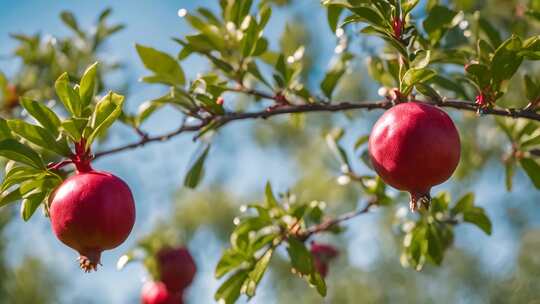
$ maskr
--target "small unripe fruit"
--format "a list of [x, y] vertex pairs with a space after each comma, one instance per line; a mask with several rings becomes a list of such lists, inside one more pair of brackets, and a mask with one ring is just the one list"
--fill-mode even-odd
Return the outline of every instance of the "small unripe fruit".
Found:
[[12, 84], [8, 84], [6, 87], [6, 91], [7, 93], [5, 97], [5, 107], [8, 109], [12, 109], [18, 105], [19, 103], [19, 96], [18, 91], [16, 86]]
[[77, 173], [64, 181], [55, 191], [51, 198], [50, 215], [53, 231], [60, 241], [79, 252], [80, 267], [87, 272], [95, 270], [100, 262], [101, 252], [118, 246], [125, 241], [131, 231], [135, 221], [135, 207], [132, 194], [127, 184], [117, 177], [107, 172], [93, 171], [87, 164], [86, 171]]
[[159, 276], [161, 281], [166, 285], [169, 291], [174, 292], [180, 292], [187, 288], [192, 282], [196, 273], [196, 265], [188, 249], [181, 247], [179, 248], [165, 248], [160, 250], [157, 255]]
[[374, 169], [386, 183], [397, 189], [407, 191], [411, 194], [411, 210], [416, 210], [420, 204], [428, 205], [430, 189], [434, 186], [442, 183], [450, 177], [458, 165], [460, 158], [460, 140], [458, 132], [450, 117], [442, 110], [429, 104], [418, 102], [409, 102], [396, 105], [384, 113], [375, 124], [369, 138], [369, 153]]
[[182, 304], [183, 302], [181, 293], [173, 293], [169, 292], [164, 283], [160, 282], [155, 282], [149, 281], [144, 284], [141, 293], [142, 304]]

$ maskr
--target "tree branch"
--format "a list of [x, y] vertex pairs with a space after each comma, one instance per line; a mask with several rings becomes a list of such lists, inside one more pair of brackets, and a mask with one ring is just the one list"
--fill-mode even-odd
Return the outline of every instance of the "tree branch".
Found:
[[[240, 120], [256, 119], [260, 118], [265, 119], [274, 116], [297, 113], [320, 112], [337, 112], [361, 109], [369, 110], [378, 109], [389, 109], [393, 105], [391, 101], [383, 100], [384, 101], [356, 102], [324, 103], [323, 102], [302, 104], [298, 105], [286, 104], [275, 106], [262, 111], [250, 112], [231, 112], [220, 115], [215, 115], [205, 120], [198, 124], [188, 126], [184, 125], [174, 131], [160, 135], [142, 137], [139, 141], [112, 149], [103, 151], [95, 154], [95, 158], [143, 146], [149, 143], [164, 141], [186, 132], [197, 132], [213, 123], [216, 127], [220, 127], [233, 121]], [[530, 110], [516, 109], [488, 108], [482, 110], [482, 114], [516, 118], [523, 118], [538, 121], [540, 121], [540, 114]], [[440, 102], [428, 101], [424, 102], [440, 107], [449, 108], [473, 112], [478, 112], [479, 108], [477, 104], [473, 102], [458, 100], [445, 100]], [[236, 89], [229, 89], [229, 91], [240, 93], [265, 99], [277, 100], [276, 96], [265, 92], [244, 88], [238, 88]]]
[[356, 210], [351, 212], [345, 213], [337, 217], [324, 221], [317, 225], [311, 227], [307, 229], [300, 233], [299, 238], [303, 241], [307, 240], [310, 237], [315, 234], [327, 231], [339, 224], [345, 221], [349, 220], [353, 218], [369, 212], [372, 207], [377, 205], [376, 201], [370, 201], [364, 208]]
[[192, 132], [197, 131], [204, 127], [205, 123], [198, 124], [200, 125], [187, 126], [183, 125], [177, 129], [171, 132], [162, 135], [154, 136], [149, 136], [141, 138], [139, 141], [112, 149], [99, 152], [94, 155], [94, 159], [107, 155], [116, 153], [144, 146], [148, 143], [166, 141], [171, 138], [183, 133], [188, 132]]

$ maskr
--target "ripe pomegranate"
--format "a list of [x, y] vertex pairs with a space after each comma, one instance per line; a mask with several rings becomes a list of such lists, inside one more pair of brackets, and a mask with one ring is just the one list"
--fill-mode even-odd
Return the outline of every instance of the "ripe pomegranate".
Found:
[[333, 259], [339, 255], [338, 251], [335, 247], [331, 245], [323, 244], [312, 242], [310, 252], [312, 252], [314, 265], [316, 269], [321, 275], [322, 277], [326, 277], [328, 273], [328, 263]]
[[80, 255], [79, 260], [81, 268], [86, 272], [97, 269], [102, 251], [114, 248], [123, 243], [128, 236], [135, 222], [135, 207], [132, 194], [127, 184], [117, 177], [107, 172], [92, 170], [88, 158], [78, 156], [74, 157], [77, 173], [65, 180], [55, 191], [51, 196], [50, 217], [53, 230], [58, 239], [68, 246], [76, 250]]
[[410, 207], [413, 212], [421, 205], [429, 207], [430, 188], [445, 181], [452, 175], [458, 164], [460, 157], [460, 140], [458, 132], [450, 117], [440, 109], [425, 103], [417, 102], [409, 102], [399, 104], [385, 112], [379, 119], [374, 126], [369, 139], [369, 153], [374, 169], [386, 183], [400, 190], [408, 191], [411, 195]]
[[194, 278], [196, 271], [196, 265], [192, 257], [187, 248], [180, 247], [176, 248], [164, 248], [159, 251], [157, 255], [158, 268], [160, 279], [167, 287], [169, 291], [176, 292], [182, 291], [190, 285]]
[[142, 304], [182, 304], [183, 302], [181, 293], [170, 293], [164, 283], [160, 282], [155, 282], [149, 281], [144, 284], [141, 292]]

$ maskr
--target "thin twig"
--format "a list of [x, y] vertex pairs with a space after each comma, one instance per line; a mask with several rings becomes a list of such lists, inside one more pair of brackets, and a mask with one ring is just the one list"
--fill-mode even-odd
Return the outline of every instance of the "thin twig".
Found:
[[305, 241], [310, 237], [315, 234], [327, 231], [331, 229], [335, 226], [343, 222], [358, 216], [369, 212], [371, 208], [378, 204], [374, 201], [369, 201], [365, 207], [351, 212], [345, 213], [339, 216], [325, 221], [317, 225], [311, 227], [303, 231], [299, 236], [300, 239]]

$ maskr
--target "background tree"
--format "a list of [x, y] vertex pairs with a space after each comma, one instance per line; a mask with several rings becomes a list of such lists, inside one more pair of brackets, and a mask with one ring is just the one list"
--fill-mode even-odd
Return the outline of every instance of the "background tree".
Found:
[[[137, 45], [139, 56], [152, 75], [142, 80], [166, 84], [171, 89], [164, 96], [141, 104], [138, 113], [123, 116], [137, 138], [102, 147], [95, 155], [100, 161], [109, 155], [118, 161], [133, 149], [193, 131], [200, 146], [188, 168], [183, 185], [198, 188], [193, 192], [182, 187], [167, 227], [157, 226], [156, 231], [175, 230], [194, 251], [203, 274], [197, 282], [210, 281], [208, 269], [215, 267], [217, 257], [205, 255], [213, 246], [225, 248], [232, 231], [232, 246], [256, 246], [248, 236], [259, 233], [263, 250], [254, 250], [252, 256], [239, 256], [228, 250], [219, 264], [218, 274], [230, 269], [238, 279], [222, 281], [216, 297], [234, 300], [241, 292], [252, 295], [269, 259], [270, 265], [256, 296], [256, 302], [297, 302], [301, 293], [306, 304], [323, 300], [290, 272], [291, 266], [324, 293], [324, 285], [308, 262], [311, 257], [302, 242], [309, 237], [334, 243], [343, 252], [327, 278], [327, 301], [340, 303], [361, 299], [365, 302], [425, 302], [494, 301], [527, 301], [537, 296], [534, 250], [538, 235], [532, 228], [538, 219], [535, 209], [539, 170], [537, 162], [538, 130], [536, 62], [538, 55], [537, 19], [538, 3], [511, 1], [456, 1], [446, 4], [435, 1], [325, 1], [323, 5], [265, 1], [251, 5], [249, 1], [221, 1], [219, 5], [210, 2], [211, 11], [190, 9], [177, 11], [194, 29], [189, 35], [176, 36], [180, 47], [179, 58], [184, 68], [206, 58], [208, 66], [186, 76], [175, 57], [147, 46]], [[463, 147], [460, 167], [451, 182], [434, 192], [432, 210], [415, 215], [405, 213], [406, 197], [384, 186], [369, 168], [364, 144], [372, 124], [381, 112], [368, 113], [361, 109], [385, 109], [400, 101], [389, 94], [396, 87], [404, 97], [415, 93], [420, 99], [447, 109], [459, 126]], [[153, 117], [171, 117], [173, 108], [192, 118], [173, 131], [152, 130]], [[328, 16], [330, 27], [337, 37], [334, 58], [325, 72], [330, 56], [324, 49], [330, 39], [322, 39], [320, 33], [328, 26], [312, 16]], [[491, 195], [506, 183], [497, 177], [504, 169], [507, 187], [515, 192], [499, 197]], [[288, 16], [296, 20], [284, 26], [281, 41], [271, 28]], [[208, 301], [200, 286], [196, 281], [190, 298], [196, 301]], [[240, 213], [237, 209], [255, 200], [261, 203], [252, 206], [259, 213]], [[151, 196], [145, 196], [149, 204], [138, 202], [143, 214], [156, 205]], [[487, 233], [494, 232], [491, 240], [462, 223], [471, 222]], [[143, 230], [152, 229], [151, 220], [134, 232], [137, 239]], [[268, 178], [283, 195], [262, 186]], [[272, 207], [281, 210], [268, 221], [266, 214]], [[515, 264], [499, 270], [495, 265], [514, 260]], [[260, 158], [246, 158], [245, 150], [255, 151]], [[377, 102], [363, 102], [375, 97], [377, 91], [382, 95]], [[272, 8], [273, 13], [265, 30], [261, 31]], [[165, 151], [167, 167], [175, 163]], [[167, 211], [153, 215], [159, 219], [167, 218]], [[156, 144], [152, 149], [167, 149], [165, 144]], [[343, 111], [344, 115], [314, 112]], [[508, 255], [492, 256], [503, 248]], [[182, 115], [172, 123], [172, 129], [181, 122]], [[361, 77], [367, 69], [373, 80]], [[118, 169], [127, 175], [137, 169]], [[504, 13], [491, 7], [507, 7]], [[274, 118], [255, 122], [252, 118]], [[348, 221], [333, 225], [335, 219]], [[253, 175], [256, 182], [244, 181]], [[337, 232], [330, 236], [321, 232]]]

